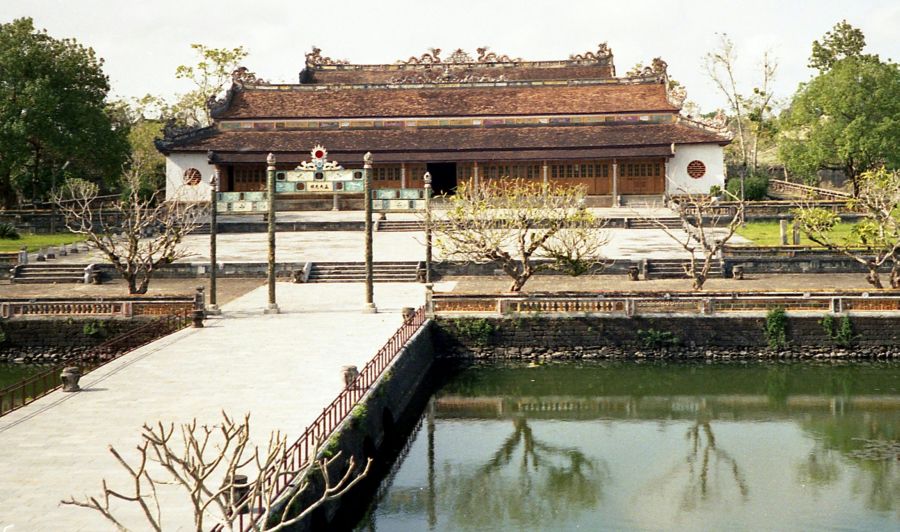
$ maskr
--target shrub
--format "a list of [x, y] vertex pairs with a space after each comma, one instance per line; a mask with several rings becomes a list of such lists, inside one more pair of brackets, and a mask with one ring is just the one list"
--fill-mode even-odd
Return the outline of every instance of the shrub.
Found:
[[82, 331], [85, 336], [91, 338], [104, 338], [107, 334], [106, 323], [99, 320], [92, 320], [84, 323]]
[[664, 347], [675, 346], [679, 344], [679, 338], [670, 331], [663, 331], [651, 328], [649, 329], [639, 329], [637, 333], [643, 347], [651, 349]]
[[495, 325], [489, 320], [482, 318], [462, 318], [455, 321], [456, 329], [459, 335], [474, 342], [479, 345], [486, 345], [490, 340], [496, 330]]
[[[765, 200], [768, 196], [769, 176], [762, 174], [758, 175], [752, 175], [745, 178], [744, 183], [744, 196], [747, 201], [756, 201]], [[726, 186], [726, 190], [731, 194], [739, 198], [741, 185], [739, 177], [731, 177]]]
[[833, 316], [829, 314], [824, 317], [820, 322], [825, 332], [827, 337], [831, 339], [834, 344], [840, 347], [845, 348], [852, 346], [858, 336], [854, 334], [852, 323], [848, 315], [843, 315], [837, 324]]
[[775, 349], [783, 347], [787, 345], [787, 317], [784, 307], [774, 307], [768, 311], [765, 319], [764, 332], [769, 347]]
[[21, 238], [21, 236], [14, 226], [9, 223], [0, 223], [0, 239], [13, 240], [17, 240]]

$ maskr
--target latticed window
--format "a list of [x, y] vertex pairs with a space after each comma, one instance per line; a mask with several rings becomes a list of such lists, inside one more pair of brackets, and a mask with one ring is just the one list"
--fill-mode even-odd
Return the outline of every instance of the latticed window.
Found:
[[372, 167], [372, 181], [399, 181], [401, 178], [401, 167], [397, 166], [391, 166], [387, 167]]
[[[498, 163], [486, 163], [479, 166], [479, 175], [486, 179], [508, 178], [539, 179], [542, 177], [541, 164], [518, 164], [503, 162]], [[460, 167], [458, 167], [458, 177], [460, 177], [459, 171]]]
[[582, 161], [584, 162], [562, 163], [554, 163], [550, 164], [550, 177], [558, 179], [573, 178], [584, 179], [582, 178], [609, 177], [609, 163], [596, 161]]
[[620, 175], [624, 177], [658, 177], [662, 176], [662, 163], [644, 162], [629, 162], [620, 164]]

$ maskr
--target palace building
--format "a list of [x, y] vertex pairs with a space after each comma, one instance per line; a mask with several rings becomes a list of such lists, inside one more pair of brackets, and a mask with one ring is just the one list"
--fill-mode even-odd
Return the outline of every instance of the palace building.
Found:
[[723, 148], [729, 141], [721, 124], [701, 124], [679, 115], [685, 91], [670, 89], [665, 62], [656, 58], [650, 66], [617, 78], [612, 51], [603, 43], [597, 50], [554, 61], [525, 61], [479, 48], [475, 58], [460, 49], [443, 58], [439, 49], [395, 63], [374, 65], [352, 64], [322, 56], [316, 47], [308, 54], [297, 84], [270, 84], [255, 78], [243, 68], [234, 73], [233, 84], [223, 99], [209, 102], [214, 124], [201, 129], [174, 131], [171, 127], [156, 145], [167, 157], [167, 198], [207, 200], [212, 173], [218, 168], [223, 192], [264, 191], [266, 155], [274, 152], [279, 169], [292, 169], [308, 158], [312, 146], [326, 146], [330, 158], [347, 168], [361, 167], [364, 153], [372, 152], [374, 188], [421, 188], [425, 171], [431, 172], [436, 193], [450, 193], [463, 180], [482, 182], [503, 176], [584, 185], [594, 205], [617, 204], [619, 198], [708, 191], [712, 185], [724, 186]]

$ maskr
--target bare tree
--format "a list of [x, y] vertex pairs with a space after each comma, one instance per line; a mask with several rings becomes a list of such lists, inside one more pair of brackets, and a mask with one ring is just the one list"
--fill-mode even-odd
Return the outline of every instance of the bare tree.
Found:
[[[208, 517], [230, 530], [234, 530], [239, 514], [250, 511], [256, 515], [256, 530], [276, 532], [300, 522], [322, 505], [340, 497], [355, 486], [370, 471], [371, 457], [362, 471], [358, 471], [354, 457], [350, 457], [343, 475], [335, 482], [330, 475], [341, 455], [340, 451], [331, 458], [319, 457], [317, 450], [312, 453], [316, 460], [295, 470], [287, 456], [288, 444], [285, 436], [278, 432], [272, 433], [265, 451], [256, 446], [251, 451], [249, 414], [240, 423], [223, 413], [223, 422], [214, 426], [198, 426], [196, 419], [179, 427], [180, 438], [172, 438], [177, 433], [174, 424], [143, 425], [142, 444], [137, 447], [139, 462], [137, 467], [130, 465], [113, 446], [108, 449], [133, 480], [131, 491], [127, 493], [111, 489], [106, 480], [102, 481], [103, 494], [99, 497], [88, 496], [80, 500], [71, 497], [61, 503], [95, 510], [120, 530], [127, 530], [122, 518], [117, 517], [110, 503], [114, 499], [139, 505], [146, 524], [155, 531], [162, 531], [162, 511], [157, 495], [157, 486], [172, 484], [183, 487], [191, 504], [194, 530], [204, 532]], [[307, 473], [314, 470], [322, 473], [323, 485], [321, 493], [301, 511], [294, 512], [297, 501], [306, 493], [310, 485]], [[158, 463], [164, 473], [151, 477], [147, 469], [148, 463]], [[278, 488], [293, 483], [293, 488], [283, 495]], [[210, 516], [211, 508], [217, 511]]]
[[190, 254], [182, 245], [183, 238], [195, 229], [207, 214], [207, 203], [173, 201], [161, 202], [161, 190], [150, 192], [142, 189], [142, 164], [134, 163], [123, 175], [124, 194], [120, 200], [106, 207], [97, 208], [98, 188], [96, 184], [78, 179], [69, 179], [60, 190], [53, 192], [53, 200], [65, 218], [66, 226], [71, 232], [82, 235], [102, 253], [127, 282], [130, 294], [145, 294], [153, 274], [160, 268]]
[[[579, 275], [603, 266], [603, 259], [600, 251], [608, 240], [602, 229], [605, 221], [597, 218], [584, 207], [585, 191], [583, 187], [573, 187], [539, 183], [518, 179], [502, 178], [477, 186], [467, 183], [460, 184], [455, 195], [446, 197], [447, 209], [444, 217], [434, 226], [435, 244], [445, 258], [481, 263], [497, 263], [512, 280], [510, 291], [518, 293], [534, 273], [555, 269], [571, 275]], [[545, 262], [533, 262], [537, 256], [552, 259]]]
[[868, 271], [866, 279], [874, 288], [883, 289], [878, 270], [888, 263], [892, 264], [889, 283], [892, 288], [900, 288], [900, 173], [889, 171], [883, 168], [861, 173], [858, 180], [859, 194], [847, 204], [862, 214], [862, 219], [856, 222], [848, 235], [843, 237], [836, 234], [835, 229], [841, 220], [839, 215], [830, 210], [818, 207], [813, 203], [802, 205], [796, 210], [796, 219], [801, 229], [810, 240], [828, 249], [842, 254], [865, 266]]
[[702, 290], [714, 260], [719, 257], [720, 253], [741, 224], [744, 212], [744, 204], [735, 195], [722, 191], [737, 204], [733, 207], [724, 208], [718, 204], [718, 198], [706, 194], [690, 193], [680, 189], [678, 196], [673, 198], [666, 194], [666, 200], [680, 219], [681, 230], [671, 229], [661, 219], [654, 217], [644, 218], [656, 226], [688, 252], [690, 259], [685, 266], [685, 274], [693, 280], [693, 290]]
[[777, 59], [772, 52], [767, 50], [760, 61], [761, 77], [760, 86], [754, 87], [751, 96], [746, 96], [740, 92], [735, 75], [737, 56], [734, 44], [727, 34], [720, 34], [718, 46], [704, 57], [704, 69], [707, 75], [726, 99], [734, 120], [734, 127], [737, 133], [740, 162], [745, 169], [749, 164], [755, 174], [757, 168], [760, 140], [771, 133], [773, 97], [773, 83], [778, 65]]
[[742, 164], [746, 166], [748, 162], [748, 154], [746, 138], [744, 127], [744, 99], [739, 93], [735, 76], [735, 64], [737, 57], [733, 41], [725, 34], [719, 34], [720, 39], [717, 48], [705, 56], [704, 65], [704, 70], [719, 90], [726, 98], [732, 112], [736, 119], [736, 127]]

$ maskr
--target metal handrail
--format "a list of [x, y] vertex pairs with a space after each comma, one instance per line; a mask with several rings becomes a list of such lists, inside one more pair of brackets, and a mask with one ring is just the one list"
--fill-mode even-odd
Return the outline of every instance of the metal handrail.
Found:
[[[370, 390], [404, 347], [411, 337], [419, 331], [426, 321], [425, 306], [417, 309], [363, 368], [355, 380], [340, 393], [305, 430], [295, 442], [286, 449], [278, 468], [274, 466], [261, 474], [268, 488], [274, 488], [274, 500], [282, 497], [295, 480], [316, 457], [311, 454], [316, 451], [320, 443], [328, 438], [347, 417], [359, 402]], [[237, 518], [238, 530], [243, 531], [253, 530], [265, 516], [259, 510], [262, 506], [263, 493], [258, 493], [248, 505], [251, 512], [239, 514]], [[296, 476], [277, 475], [277, 471], [286, 467], [295, 471], [302, 471]], [[216, 532], [224, 530], [224, 525], [218, 524], [212, 530]], [[241, 506], [245, 501], [238, 501], [236, 506]]]

